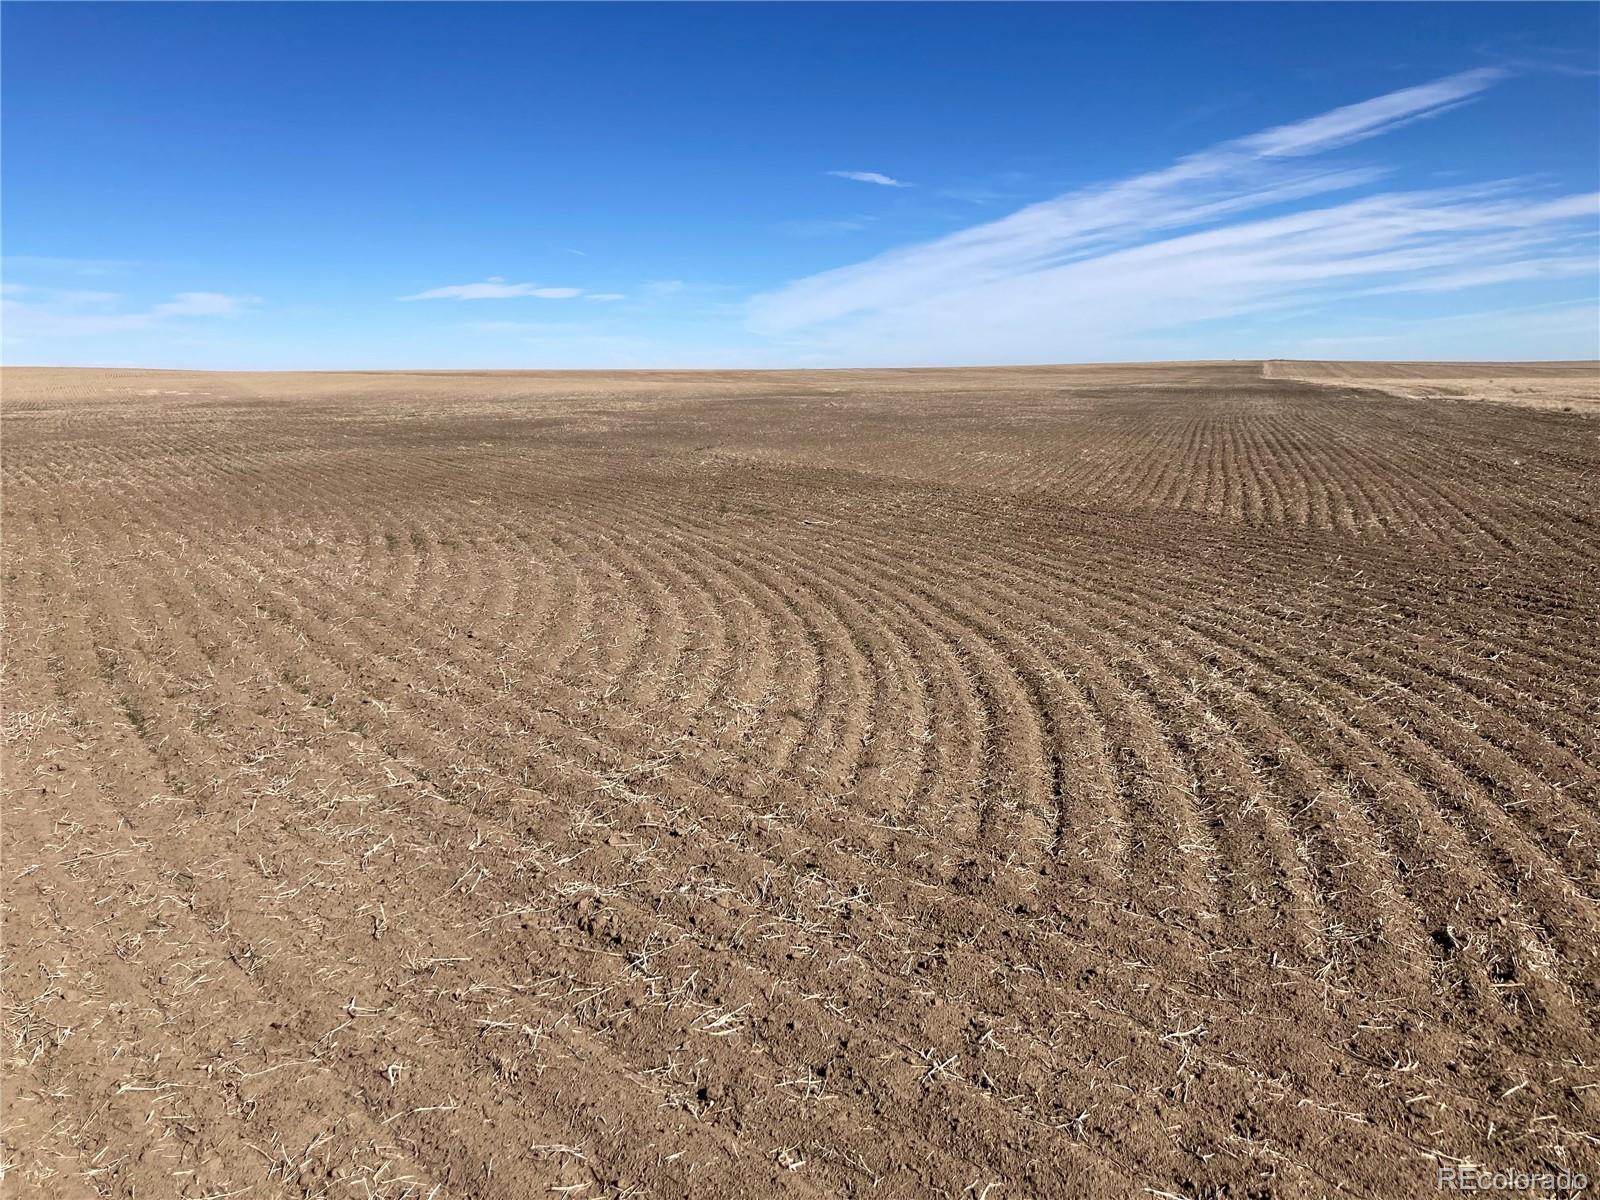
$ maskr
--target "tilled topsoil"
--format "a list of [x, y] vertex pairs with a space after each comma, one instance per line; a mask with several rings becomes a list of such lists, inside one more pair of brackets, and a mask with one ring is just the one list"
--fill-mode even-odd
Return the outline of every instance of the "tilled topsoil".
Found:
[[1435, 1195], [1441, 1169], [1600, 1174], [1600, 422], [1580, 411], [1430, 399], [1354, 386], [1355, 369], [1299, 380], [1239, 363], [973, 371], [241, 375], [8, 369], [4, 375], [4, 1188], [7, 1196], [224, 1197], [1281, 1197]]

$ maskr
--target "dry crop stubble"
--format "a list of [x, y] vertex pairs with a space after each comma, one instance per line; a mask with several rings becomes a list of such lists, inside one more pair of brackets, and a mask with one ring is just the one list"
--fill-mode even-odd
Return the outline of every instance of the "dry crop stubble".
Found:
[[[931, 372], [222, 374], [9, 369], [4, 375], [6, 1188], [62, 1196], [1385, 1195], [1431, 1193], [1439, 1165], [1600, 1172], [1600, 641], [1599, 428], [1580, 401], [1598, 389], [1592, 364], [1424, 372], [1414, 364], [1233, 363]], [[1472, 378], [1482, 395], [1436, 395], [1438, 379]]]

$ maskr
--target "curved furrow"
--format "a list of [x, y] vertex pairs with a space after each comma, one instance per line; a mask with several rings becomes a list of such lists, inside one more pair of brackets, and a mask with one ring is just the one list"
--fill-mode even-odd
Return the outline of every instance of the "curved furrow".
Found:
[[[1317, 657], [1302, 659], [1307, 670], [1314, 670], [1317, 663], [1331, 661], [1354, 661], [1355, 657], [1378, 657], [1382, 664], [1377, 673], [1386, 678], [1398, 674], [1404, 677], [1408, 672], [1407, 660], [1415, 655], [1403, 646], [1384, 645], [1381, 649], [1374, 643], [1369, 643], [1364, 649], [1357, 651], [1339, 651], [1336, 660], [1330, 660], [1319, 644]], [[1469, 724], [1459, 717], [1443, 718], [1435, 707], [1431, 711], [1438, 720], [1450, 720], [1454, 725], [1453, 736], [1470, 744], [1481, 740], [1475, 722]], [[1433, 677], [1450, 690], [1453, 699], [1463, 701], [1469, 699], [1469, 693], [1456, 685], [1454, 681], [1440, 676], [1437, 670], [1437, 655], [1430, 664]], [[1562, 760], [1569, 769], [1575, 768], [1581, 771], [1589, 769], [1577, 758], [1551, 747], [1549, 753]], [[1521, 736], [1526, 739], [1534, 735], [1529, 730]], [[1510, 716], [1502, 716], [1496, 720], [1510, 720]], [[1294, 645], [1292, 639], [1285, 647]], [[1540, 723], [1546, 724], [1543, 714]]]
[[[302, 622], [302, 626], [303, 628], [303, 624]], [[414, 734], [413, 737], [415, 736]]]
[[[1363, 791], [1373, 812], [1386, 820], [1381, 832], [1387, 843], [1413, 862], [1438, 862], [1447, 879], [1476, 861], [1483, 865], [1443, 891], [1433, 906], [1430, 935], [1448, 927], [1455, 909], [1481, 909], [1490, 921], [1510, 920], [1524, 876], [1506, 871], [1504, 862], [1481, 854], [1485, 829], [1500, 827], [1510, 837], [1509, 822], [1494, 822], [1484, 805], [1469, 802], [1473, 786], [1427, 746], [1392, 725], [1371, 735], [1363, 731], [1368, 722], [1350, 713], [1359, 710], [1358, 698], [1322, 679], [1324, 691], [1333, 691], [1340, 707], [1334, 709], [1308, 692], [1262, 691], [1263, 700], [1295, 718], [1294, 740], [1331, 764]], [[1199, 622], [1206, 637], [1249, 659], [1261, 660], [1253, 644]], [[1554, 896], [1572, 917], [1578, 915], [1572, 904], [1580, 899], [1563, 876]], [[1599, 927], [1593, 914], [1570, 932], [1588, 937]], [[1409, 801], [1404, 808], [1390, 799], [1397, 790]], [[1443, 799], [1460, 788], [1462, 799], [1455, 805]], [[1491, 879], [1498, 885], [1485, 892], [1484, 884]], [[1551, 914], [1541, 907], [1541, 920], [1547, 922]], [[1490, 894], [1503, 897], [1499, 903], [1488, 902]], [[1559, 1008], [1564, 1003], [1558, 996], [1550, 1001]], [[1467, 812], [1449, 812], [1464, 803]]]
[[[1600, 771], [1562, 752], [1527, 726], [1518, 726], [1462, 689], [1440, 689], [1425, 697], [1406, 682], [1417, 677], [1392, 660], [1365, 661], [1359, 653], [1334, 663], [1325, 677], [1342, 682], [1352, 695], [1373, 687], [1388, 721], [1404, 724], [1413, 735], [1431, 747], [1523, 829], [1522, 835], [1539, 843], [1539, 856], [1554, 863], [1563, 875], [1592, 900], [1600, 899], [1600, 864], [1596, 857], [1600, 841], [1600, 817], [1574, 797], [1600, 794]], [[1370, 698], [1360, 710], [1376, 707]], [[1565, 779], [1549, 778], [1559, 771]], [[1476, 712], [1467, 706], [1477, 700]], [[1431, 676], [1436, 683], [1450, 682]]]
[[[607, 539], [606, 528], [639, 528], [638, 517], [655, 518], [657, 512], [643, 512], [636, 506], [626, 507], [616, 501], [600, 506], [586, 506], [586, 539]], [[707, 592], [707, 619], [720, 618], [725, 603], [738, 603], [739, 591], [722, 589], [722, 600], [710, 600], [713, 592]], [[662, 539], [667, 538], [667, 526], [659, 526], [658, 533], [654, 533], [653, 562], [666, 566], [666, 558], [661, 558]], [[802, 614], [791, 598], [786, 598], [786, 614], [803, 629], [808, 618]], [[693, 578], [694, 564], [680, 558], [672, 570], [678, 570], [678, 578]], [[806, 723], [796, 718], [789, 723], [790, 733], [804, 736]], [[811, 665], [802, 677], [822, 678], [819, 661]], [[794, 668], [791, 664], [785, 668], [784, 683], [795, 684]], [[808, 645], [819, 645], [814, 630], [801, 639]], [[742, 710], [748, 710], [755, 698], [738, 699]], [[594, 518], [601, 514], [609, 515], [609, 522], [595, 522]], [[568, 669], [570, 677], [581, 678], [583, 673]], [[635, 552], [644, 548], [635, 543]]]
[[1295, 414], [1265, 418], [1274, 429], [1279, 461], [1285, 463], [1285, 473], [1299, 482], [1307, 498], [1301, 526], [1326, 530], [1348, 537], [1360, 536], [1360, 530], [1383, 528], [1385, 522], [1363, 476], [1334, 468], [1344, 448], [1336, 438], [1316, 454], [1307, 451], [1305, 422]]
[[[884, 656], [883, 661], [894, 666], [894, 671], [874, 671], [877, 682], [872, 688], [854, 687], [855, 694], [870, 693], [873, 717], [860, 720], [864, 747], [858, 763], [833, 767], [834, 785], [839, 792], [851, 792], [882, 754], [894, 754], [879, 743], [893, 747], [893, 729], [905, 726], [907, 749], [920, 755], [924, 742], [916, 740], [914, 722], [895, 722], [890, 715], [894, 708], [885, 682], [893, 676], [915, 673], [910, 655], [895, 653], [847, 592], [829, 595], [837, 619], [852, 632], [848, 635], [863, 660], [869, 660], [875, 645]], [[726, 577], [736, 573], [742, 584], [771, 605], [776, 598], [778, 611], [800, 614], [801, 629], [818, 629], [814, 619], [794, 601], [793, 596], [823, 596], [818, 581], [824, 573], [814, 572], [805, 592], [798, 591], [793, 581], [806, 572], [794, 569], [776, 571], [760, 565], [764, 556], [709, 552], [697, 539], [691, 542], [687, 523], [679, 522], [673, 534], [660, 540], [680, 551], [684, 568], [713, 569]], [[793, 767], [780, 746], [776, 753], [751, 756], [758, 761], [767, 761], [783, 767], [788, 775], [803, 775], [808, 770], [804, 765]], [[778, 725], [787, 727], [794, 718], [780, 715]], [[848, 714], [839, 722], [846, 727], [855, 723]], [[762, 574], [767, 577], [757, 586], [756, 581]], [[693, 537], [700, 540], [707, 536], [701, 532]]]
[[[1309, 880], [1302, 881], [1301, 872], [1290, 867], [1291, 855], [1275, 874], [1287, 882], [1296, 917], [1304, 926], [1310, 913], [1323, 905], [1313, 887], [1311, 896], [1306, 896], [1306, 884]], [[1031, 603], [1038, 603], [1038, 621], [1047, 622], [1056, 619], [1053, 615], [1056, 608], [1049, 602], [1031, 602], [1025, 590], [1017, 589], [1006, 596], [1006, 603], [1017, 608], [1023, 608]], [[1119, 738], [1114, 741], [1102, 741], [1103, 751], [1109, 758], [1133, 758], [1133, 763], [1138, 763], [1138, 755], [1130, 739]], [[1262, 758], [1256, 757], [1246, 763], [1246, 770], [1251, 777], [1251, 792], [1258, 794], [1264, 789], [1275, 790], [1263, 776], [1262, 765]], [[1111, 795], [1125, 794], [1136, 787], [1146, 784], [1146, 777], [1133, 770], [1124, 770], [1114, 778], [1123, 786]], [[1295, 837], [1278, 832], [1276, 836], [1267, 838], [1269, 845], [1273, 843], [1281, 848], [1288, 846], [1298, 853], [1306, 849], [1306, 837]], [[1326, 854], [1314, 857], [1315, 861], [1323, 861], [1322, 871], [1328, 877], [1341, 874], [1348, 861], [1339, 861], [1339, 867], [1334, 867], [1332, 862], [1345, 857], [1342, 853], [1337, 856]], [[1108, 658], [1113, 659], [1127, 652], [1134, 638], [1128, 637], [1117, 645], [1112, 646], [1105, 652]], [[1338, 839], [1338, 844], [1341, 851], [1358, 845], [1358, 835], [1342, 834], [1342, 829]], [[1154, 813], [1146, 813], [1152, 823], [1166, 819]], [[1339, 888], [1338, 883], [1331, 883], [1323, 888], [1323, 894]], [[1090, 806], [1098, 811], [1106, 802], [1102, 801]], [[1321, 828], [1325, 822], [1320, 821], [1320, 814], [1313, 821]], [[1267, 825], [1277, 824], [1277, 818], [1268, 818]], [[1205, 894], [1205, 888], [1195, 888], [1199, 894]], [[1050, 642], [1045, 642], [1046, 650], [1053, 648]], [[1122, 851], [1114, 851], [1118, 858], [1122, 858]], [[1098, 602], [1107, 603], [1107, 598], [1101, 597]], [[1290, 826], [1291, 822], [1284, 820], [1282, 826]], [[1191, 662], [1187, 665], [1192, 669], [1198, 665]], [[1082, 774], [1076, 774], [1075, 781], [1082, 779]], [[1101, 706], [1102, 713], [1110, 706]], [[1322, 926], [1322, 922], [1315, 922], [1315, 926]], [[1318, 936], [1322, 936], [1322, 931], [1318, 931]], [[1381, 875], [1381, 871], [1372, 873]], [[1246, 810], [1246, 814], [1254, 810]], [[1144, 892], [1144, 896], [1150, 893]]]
[[[1418, 920], [1418, 910], [1401, 904], [1393, 920], [1385, 920], [1385, 907], [1394, 907], [1394, 881], [1398, 866], [1385, 869], [1383, 862], [1399, 858], [1392, 846], [1401, 845], [1405, 857], [1415, 861], [1422, 845], [1413, 837], [1403, 840], [1392, 817], [1383, 828], [1374, 826], [1370, 809], [1378, 806], [1375, 798], [1363, 803], [1357, 788], [1374, 789], [1372, 772], [1364, 764], [1374, 748], [1365, 744], [1353, 755], [1323, 735], [1312, 737], [1274, 718], [1256, 718], [1257, 765], [1274, 770], [1298, 768], [1304, 776], [1289, 792], [1314, 797], [1292, 817], [1298, 843], [1311, 852], [1325, 838], [1336, 852], [1324, 858], [1325, 881], [1320, 890], [1329, 907], [1343, 913], [1352, 913], [1361, 926], [1351, 931], [1341, 926], [1336, 935], [1350, 955], [1365, 941], [1400, 947], [1409, 964], [1401, 974], [1414, 974], [1425, 936], [1448, 926], [1450, 912], [1464, 893], [1432, 905], [1432, 916]], [[1330, 713], [1313, 710], [1300, 719], [1305, 729], [1326, 727]], [[1339, 774], [1333, 779], [1310, 765], [1314, 762], [1330, 764]], [[1283, 713], [1281, 693], [1267, 691], [1271, 708]], [[1379, 975], [1393, 978], [1398, 965], [1385, 962]], [[1246, 714], [1236, 710], [1231, 720], [1237, 730], [1245, 720]], [[1435, 855], [1447, 841], [1435, 833], [1432, 843]], [[1330, 821], [1318, 818], [1319, 805], [1332, 813]], [[1372, 966], [1364, 956], [1348, 966]], [[1354, 834], [1341, 831], [1353, 820], [1357, 823]], [[1230, 708], [1249, 697], [1233, 696]], [[1480, 985], [1479, 1000], [1492, 993]], [[1468, 853], [1458, 844], [1457, 853]]]
[[[180, 847], [194, 839], [211, 806], [225, 805], [234, 789], [221, 786], [229, 775], [214, 742], [222, 734], [210, 729], [202, 738], [180, 721], [169, 716], [162, 702], [169, 697], [158, 685], [164, 677], [180, 696], [190, 688], [190, 678], [169, 675], [175, 669], [216, 678], [207, 653], [185, 632], [176, 643], [168, 640], [190, 626], [172, 624], [167, 603], [157, 601], [141, 620], [127, 605], [131, 593], [104, 579], [79, 582], [80, 594], [98, 599], [95, 609], [84, 612], [85, 649], [92, 644], [100, 660], [95, 673], [104, 671], [122, 693], [125, 715], [91, 709], [100, 702], [97, 692], [71, 692], [66, 698], [69, 706], [92, 706], [86, 715], [102, 736], [124, 730], [121, 751], [102, 759], [120, 772], [131, 758], [145, 758], [170, 792], [192, 798], [180, 823], [189, 829], [189, 838], [166, 844]], [[282, 918], [262, 919], [244, 899], [267, 887], [282, 858], [255, 877], [243, 876], [217, 892], [195, 897], [188, 907], [215, 929], [226, 930], [232, 958], [258, 986], [267, 989], [273, 1011], [298, 1013], [293, 1021], [276, 1023], [274, 1040], [298, 1047], [312, 1045], [321, 1031], [336, 1027], [337, 1019], [326, 1000], [306, 1011], [288, 1002], [287, 984], [274, 989], [271, 962], [285, 952]], [[228, 818], [236, 833], [242, 824], [272, 820], [278, 791], [269, 789], [248, 795], [250, 816]], [[320, 1054], [324, 1072], [331, 1066], [354, 1087], [360, 1077], [351, 1051]], [[206, 864], [206, 879], [221, 883], [238, 864], [223, 858]], [[316, 926], [325, 929], [339, 917], [327, 908], [334, 893], [321, 888]], [[171, 859], [168, 869], [181, 879], [198, 870], [192, 858]], [[302, 942], [299, 953], [326, 963], [329, 947]], [[377, 1126], [383, 1111], [357, 1105], [347, 1110]], [[133, 815], [136, 830], [146, 823]], [[330, 1124], [347, 1114], [329, 1115]], [[300, 993], [301, 1005], [312, 998]], [[285, 830], [297, 827], [285, 819]]]
[[[779, 594], [786, 588], [786, 581], [800, 574], [810, 574], [819, 578], [838, 579], [837, 568], [820, 568], [808, 565], [805, 557], [789, 557], [782, 560], [780, 566], [759, 566], [763, 573], [768, 574], [768, 585]], [[766, 546], [747, 557], [738, 558], [743, 569], [754, 570], [762, 563], [770, 561], [774, 553], [773, 546]], [[718, 562], [718, 551], [714, 544], [704, 540], [704, 534], [699, 534], [700, 541], [694, 547], [694, 555], [704, 562]], [[870, 611], [877, 618], [883, 618], [883, 600], [878, 595], [870, 594], [858, 601], [867, 608], [852, 608], [862, 616]], [[932, 741], [942, 749], [949, 741], [949, 734], [956, 730], [931, 730], [924, 734], [918, 734], [912, 731], [914, 741]], [[969, 696], [981, 706], [987, 693], [983, 690], [974, 691], [964, 687], [957, 690]], [[959, 662], [947, 652], [942, 658], [946, 671]], [[816, 562], [816, 557], [808, 550], [812, 563]], [[958, 674], [965, 678], [966, 670], [958, 670]], [[836, 594], [845, 597], [851, 593], [847, 591]], [[859, 602], [842, 602], [854, 605]], [[984, 723], [979, 717], [979, 726]], [[959, 724], [954, 728], [964, 728]]]
[[1161, 718], [1144, 681], [1138, 638], [1129, 635], [1105, 645], [1095, 630], [1071, 618], [1070, 606], [1060, 615], [1036, 617], [1031, 629], [1051, 670], [1071, 676], [1092, 710], [1116, 788], [1128, 813], [1127, 870], [1131, 892], [1164, 918], [1211, 920], [1220, 904], [1211, 869], [1216, 858], [1215, 823], [1202, 814], [1194, 758]]
[[[1178, 585], [1190, 590], [1196, 601], [1204, 601], [1206, 597], [1217, 595], [1225, 590], [1229, 575], [1219, 570], [1215, 582], [1203, 581], [1186, 581]], [[1133, 553], [1112, 548], [1110, 555], [1120, 568], [1135, 569], [1145, 561]], [[1373, 603], [1381, 608], [1406, 595], [1404, 591], [1388, 590], [1375, 598]], [[1048, 543], [1035, 539], [1025, 539], [1021, 542], [1033, 542], [1040, 546], [1039, 555], [1046, 555]], [[1570, 661], [1563, 659], [1560, 665], [1571, 666]], [[1381, 632], [1385, 627], [1380, 623], [1376, 628]], [[1545, 709], [1552, 719], [1556, 715]], [[1543, 642], [1547, 643], [1551, 639], [1545, 638]], [[1541, 720], [1547, 719], [1542, 713]], [[1600, 677], [1600, 669], [1595, 673]]]
[[1313, 492], [1306, 472], [1282, 471], [1281, 466], [1291, 452], [1282, 431], [1280, 423], [1267, 416], [1259, 419], [1253, 432], [1258, 455], [1266, 465], [1262, 477], [1268, 494], [1264, 509], [1264, 523], [1274, 526], [1293, 524], [1315, 527]]
[[1136, 689], [1167, 730], [1176, 755], [1187, 765], [1194, 805], [1205, 826], [1205, 836], [1188, 836], [1178, 850], [1185, 855], [1200, 855], [1197, 868], [1213, 878], [1214, 906], [1226, 922], [1217, 939], [1230, 946], [1240, 937], [1247, 953], [1290, 954], [1303, 963], [1315, 960], [1325, 929], [1311, 872], [1298, 853], [1294, 836], [1278, 805], [1261, 803], [1263, 783], [1256, 769], [1257, 761], [1243, 743], [1232, 720], [1209, 698], [1217, 683], [1172, 650], [1170, 640], [1157, 634], [1138, 647], [1126, 643], [1100, 651], [1118, 654], [1125, 664], [1118, 672], [1130, 689]]
[[[783, 581], [799, 571], [822, 572], [845, 587], [856, 586], [859, 602], [881, 617], [892, 617], [891, 635], [905, 639], [916, 675], [926, 695], [943, 697], [943, 702], [927, 698], [916, 705], [908, 731], [922, 764], [914, 779], [908, 779], [903, 806], [904, 817], [933, 831], [955, 836], [958, 843], [972, 845], [975, 837], [975, 811], [970, 802], [981, 774], [988, 717], [960, 656], [959, 645], [921, 623], [903, 601], [874, 589], [860, 590], [862, 579], [845, 564], [817, 566], [795, 552], [784, 556], [771, 542], [735, 556], [721, 554], [703, 533], [691, 534], [679, 533], [692, 560], [728, 569], [730, 561], [758, 594], [781, 596]], [[919, 726], [914, 717], [920, 712], [924, 723]]]
[[[1470, 741], [1474, 736], [1473, 732], [1460, 725], [1456, 725], [1449, 729], [1448, 735], [1440, 735], [1437, 740], [1442, 744], [1449, 744], [1451, 738]], [[1358, 711], [1367, 706], [1359, 704], [1359, 693], [1347, 692], [1342, 701]], [[1279, 643], [1291, 652], [1296, 643], [1293, 637], [1285, 639], [1280, 639]], [[1315, 660], [1308, 657], [1301, 660], [1304, 670], [1311, 671]], [[1382, 687], [1384, 677], [1374, 676], [1370, 684]], [[1313, 673], [1313, 677], [1326, 677], [1326, 671]], [[1443, 717], [1433, 717], [1434, 722], [1442, 721]], [[1326, 663], [1325, 657], [1319, 656]]]
[[[652, 1116], [656, 1108], [654, 1095], [643, 1087], [639, 1067], [620, 1059], [613, 1059], [614, 1069], [585, 1080], [585, 1088], [594, 1098], [574, 1104], [569, 1083], [565, 1095], [548, 1096], [524, 1092], [517, 1119], [524, 1136], [560, 1137], [570, 1126], [574, 1112], [594, 1114], [585, 1121], [593, 1138], [602, 1136], [606, 1119], [624, 1113], [643, 1128], [656, 1123], [658, 1136], [671, 1136], [671, 1127]], [[141, 726], [140, 737], [163, 767], [167, 777], [191, 792], [199, 792], [206, 782], [219, 779], [216, 768], [224, 760], [216, 755], [208, 740], [195, 740], [181, 723], [167, 721], [153, 715]], [[234, 928], [235, 954], [243, 953], [250, 961], [270, 962], [270, 958], [251, 947], [282, 954], [283, 917], [259, 916], [235, 903], [223, 911], [204, 904], [197, 911], [213, 911], [218, 921]], [[123, 665], [120, 672], [143, 712], [158, 713], [162, 694], [155, 685], [163, 669], [160, 664], [172, 656], [164, 652], [133, 669]], [[428, 1006], [435, 1034], [454, 1046], [472, 1047], [479, 1041], [474, 1035], [474, 1020], [456, 1004], [441, 1003]], [[569, 1018], [560, 1007], [545, 1007], [541, 1012], [557, 1040], [564, 1041], [587, 1058], [599, 1054], [603, 1062], [610, 1056], [603, 1041], [581, 1031], [570, 1032]], [[317, 928], [337, 927], [342, 920], [336, 908], [338, 893], [325, 888], [318, 890], [318, 908], [312, 925]], [[415, 889], [412, 898], [418, 903], [403, 913], [413, 939], [427, 939], [426, 927], [430, 908]], [[117, 644], [129, 652], [142, 637], [126, 614], [108, 618], [113, 622], [120, 622], [131, 637], [102, 634], [99, 641]], [[433, 923], [437, 931], [430, 940], [440, 945], [451, 940], [454, 931], [472, 923], [436, 919]], [[352, 1084], [361, 1077], [360, 1054], [339, 1056], [342, 1073]], [[443, 1077], [433, 1085], [424, 1077], [413, 1082], [413, 1093], [426, 1095], [432, 1086], [457, 1095]], [[330, 946], [304, 941], [299, 953], [327, 962]], [[255, 880], [246, 875], [225, 890], [224, 895], [242, 896], [249, 893]], [[245, 864], [220, 861], [211, 865], [214, 879], [223, 880], [228, 869], [245, 870]], [[449, 894], [451, 889], [442, 864], [433, 867], [434, 885]], [[377, 840], [380, 847], [405, 829], [414, 834], [418, 826], [406, 821], [391, 825], [391, 838]], [[404, 889], [397, 887], [401, 879], [412, 879], [413, 866], [405, 875], [393, 878], [387, 890], [403, 900]], [[476, 1071], [493, 1060], [490, 1056], [468, 1052], [468, 1061]], [[370, 908], [363, 897], [357, 897], [361, 907], [342, 921], [352, 923]], [[492, 979], [475, 978], [474, 988], [494, 990]], [[272, 819], [271, 811], [256, 811], [252, 801], [252, 818], [263, 821]], [[639, 1090], [630, 1097], [620, 1085], [623, 1080], [632, 1081]], [[734, 1156], [732, 1131], [723, 1136], [730, 1158]], [[577, 965], [586, 965], [592, 960], [582, 955], [572, 955]], [[468, 909], [468, 917], [481, 917], [482, 909]], [[375, 838], [382, 829], [361, 831]], [[269, 982], [272, 972], [264, 967], [261, 973]], [[338, 782], [347, 786], [352, 780], [336, 776]], [[322, 1018], [329, 1026], [335, 1024], [331, 1015]], [[219, 793], [214, 800], [219, 803], [227, 798]], [[534, 1016], [524, 1007], [520, 1016]], [[286, 818], [285, 829], [295, 827]], [[181, 862], [174, 865], [181, 871], [186, 864]], [[537, 1173], [528, 1182], [540, 1182]], [[384, 1121], [394, 1120], [396, 1114], [390, 1114]], [[303, 1038], [311, 1041], [309, 1028]], [[283, 1008], [283, 999], [273, 1006]], [[819, 1185], [818, 1194], [827, 1194]], [[396, 919], [403, 914], [396, 908]], [[431, 904], [437, 910], [437, 898]], [[380, 1108], [373, 1117], [383, 1114]]]
[[[1041, 797], [1034, 803], [1056, 813], [1057, 828], [1049, 837], [1053, 843], [1078, 837], [1082, 845], [1077, 853], [1056, 845], [1056, 857], [1104, 864], [1125, 858], [1126, 851], [1117, 848], [1127, 835], [1107, 832], [1103, 826], [1073, 831], [1069, 812], [1073, 793], [1081, 793], [1082, 811], [1098, 815], [1104, 811], [1104, 802], [1121, 790], [1125, 799], [1136, 791], [1144, 798], [1140, 808], [1145, 825], [1144, 849], [1139, 853], [1151, 864], [1169, 861], [1174, 836], [1159, 831], [1170, 823], [1137, 770], [1115, 771], [1101, 731], [1107, 721], [1108, 704], [1092, 705], [1078, 687], [1076, 703], [1062, 698], [1061, 687], [1084, 670], [1083, 662], [1031, 662], [1024, 648], [1028, 643], [971, 607], [949, 599], [959, 591], [927, 585], [897, 589], [918, 598], [924, 607], [942, 613], [958, 646], [970, 647], [964, 652], [979, 655], [985, 645], [1013, 647], [1004, 669], [1022, 682], [1042, 733], [1036, 752], [1042, 763], [1036, 774], [1043, 776], [1052, 792], [1046, 808]], [[1153, 733], [1144, 753], [1161, 762], [1170, 785], [1172, 766]], [[874, 579], [897, 579], [896, 566], [891, 560], [879, 560]], [[1098, 789], [1093, 782], [1097, 769], [1101, 776]], [[981, 635], [974, 648], [971, 632]], [[1084, 755], [1087, 746], [1098, 748]]]
[[[1371, 497], [1373, 515], [1392, 514], [1381, 519], [1392, 531], [1449, 545], [1471, 544], [1486, 538], [1501, 544], [1495, 531], [1483, 525], [1472, 504], [1464, 504], [1440, 491], [1431, 479], [1435, 462], [1414, 448], [1418, 443], [1414, 430], [1367, 426], [1357, 435], [1346, 432], [1327, 416], [1308, 424], [1306, 434], [1337, 448], [1329, 463], [1337, 463], [1336, 477], [1347, 487], [1376, 489]], [[1374, 418], [1370, 408], [1360, 409], [1368, 423]], [[1381, 454], [1371, 446], [1382, 446]]]
[[[978, 760], [979, 771], [970, 801], [975, 810], [972, 836], [1001, 861], [1014, 860], [1016, 851], [1032, 843], [1034, 860], [1044, 856], [1055, 838], [1054, 825], [1059, 793], [1066, 770], [1044, 730], [1045, 722], [1053, 719], [1047, 712], [1039, 677], [1017, 673], [1014, 662], [998, 653], [989, 638], [972, 636], [985, 620], [973, 612], [923, 592], [909, 612], [913, 620], [936, 632], [950, 649], [943, 661], [955, 665], [966, 682], [958, 689], [968, 695], [975, 710], [977, 735], [984, 748]], [[828, 579], [836, 597], [849, 597], [852, 589], [868, 588], [859, 600], [847, 601], [854, 611], [882, 618], [885, 607], [882, 597], [904, 606], [908, 597], [883, 588], [881, 579], [856, 573], [846, 561], [854, 555], [834, 556], [835, 566], [811, 569], [817, 579]], [[798, 554], [786, 563], [791, 571], [804, 570], [807, 557]], [[930, 623], [926, 609], [939, 611], [940, 621]]]
[[[1348, 845], [1358, 845], [1360, 842], [1360, 838], [1355, 838], [1355, 840], [1350, 840], [1350, 838], [1344, 838], [1344, 842]], [[1326, 720], [1331, 714], [1326, 713], [1319, 716], [1320, 720]], [[1345, 698], [1348, 700], [1353, 698]], [[1334, 718], [1334, 720], [1338, 720], [1338, 718]], [[1106, 599], [1109, 600], [1109, 598]]]

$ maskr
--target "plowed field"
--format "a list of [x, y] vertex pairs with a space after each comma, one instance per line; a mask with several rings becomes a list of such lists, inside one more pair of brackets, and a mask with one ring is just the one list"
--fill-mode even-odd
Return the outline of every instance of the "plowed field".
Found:
[[1439, 1166], [1600, 1173], [1600, 429], [1584, 412], [1419, 398], [1241, 365], [812, 373], [231, 375], [8, 369], [4, 379], [6, 1194], [19, 1196], [226, 1197], [1266, 1196], [1432, 1196]]

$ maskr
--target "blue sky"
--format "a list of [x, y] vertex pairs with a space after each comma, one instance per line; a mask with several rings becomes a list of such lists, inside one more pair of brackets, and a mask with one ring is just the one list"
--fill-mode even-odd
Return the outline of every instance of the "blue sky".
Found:
[[1600, 358], [1600, 6], [1589, 4], [1006, 5], [8, 4], [3, 4], [4, 361], [232, 368], [784, 366], [904, 365], [1239, 357]]

